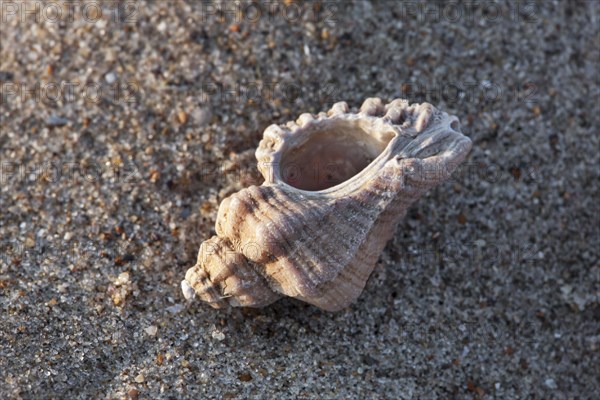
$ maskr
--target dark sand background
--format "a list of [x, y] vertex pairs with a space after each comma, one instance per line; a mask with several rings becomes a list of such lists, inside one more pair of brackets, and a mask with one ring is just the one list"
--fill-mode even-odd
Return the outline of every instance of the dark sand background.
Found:
[[[437, 3], [377, 1], [242, 4], [171, 1], [113, 3], [15, 2], [2, 0], [1, 4], [0, 205], [0, 398], [211, 398], [598, 399], [600, 358], [599, 171], [599, 7], [596, 1], [483, 2]], [[178, 285], [194, 261], [199, 244], [213, 234], [216, 211], [221, 199], [247, 185], [260, 183], [252, 155], [266, 126], [296, 118], [301, 112], [319, 112], [342, 100], [357, 108], [367, 96], [427, 101], [458, 117], [475, 146], [468, 160], [453, 177], [414, 205], [387, 247], [357, 304], [334, 315], [288, 298], [264, 309], [216, 311], [198, 302], [186, 304]]]

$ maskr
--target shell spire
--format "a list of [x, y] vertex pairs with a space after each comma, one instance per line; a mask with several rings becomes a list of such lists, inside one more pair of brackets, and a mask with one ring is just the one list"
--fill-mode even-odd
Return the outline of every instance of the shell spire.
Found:
[[381, 252], [410, 205], [430, 189], [447, 179], [470, 151], [471, 141], [460, 132], [458, 119], [438, 110], [428, 103], [410, 105], [406, 100], [398, 99], [384, 105], [378, 97], [365, 100], [358, 112], [352, 113], [345, 102], [336, 103], [328, 112], [317, 115], [303, 114], [294, 122], [267, 127], [256, 153], [258, 168], [266, 180], [261, 186], [251, 186], [223, 200], [219, 208], [216, 225], [216, 235], [201, 245], [196, 266], [189, 269], [182, 284], [184, 294], [188, 299], [195, 295], [218, 309], [227, 305], [259, 307], [267, 305], [284, 296], [293, 297], [329, 311], [344, 309], [359, 296]]

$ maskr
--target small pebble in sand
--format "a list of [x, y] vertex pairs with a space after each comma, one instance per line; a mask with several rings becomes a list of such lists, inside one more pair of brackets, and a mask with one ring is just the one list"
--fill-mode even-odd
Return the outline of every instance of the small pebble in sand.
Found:
[[211, 335], [213, 338], [219, 341], [222, 341], [226, 338], [225, 337], [224, 333], [218, 330], [214, 330]]
[[105, 79], [108, 84], [112, 84], [113, 83], [117, 80], [117, 76], [112, 72], [109, 73], [105, 75]]
[[181, 304], [176, 304], [172, 306], [166, 308], [167, 311], [173, 314], [176, 314], [183, 310], [184, 306]]
[[180, 124], [186, 124], [188, 120], [188, 116], [186, 112], [182, 110], [180, 110], [177, 115], [178, 120]]
[[557, 384], [555, 380], [551, 378], [549, 378], [544, 381], [544, 385], [550, 389], [554, 390], [558, 388]]
[[120, 274], [119, 275], [114, 283], [117, 285], [123, 285], [128, 283], [130, 279], [130, 275], [129, 272], [124, 272]]
[[51, 115], [46, 121], [46, 126], [51, 127], [59, 127], [67, 125], [70, 122], [67, 119], [56, 115]]
[[150, 336], [155, 336], [157, 334], [157, 330], [158, 330], [157, 326], [156, 326], [153, 325], [146, 328], [145, 327], [145, 332]]

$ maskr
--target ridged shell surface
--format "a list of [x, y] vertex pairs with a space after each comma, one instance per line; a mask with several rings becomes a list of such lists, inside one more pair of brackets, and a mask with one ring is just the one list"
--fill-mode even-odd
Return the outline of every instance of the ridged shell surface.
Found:
[[293, 297], [329, 311], [336, 311], [348, 306], [360, 295], [387, 241], [393, 236], [396, 226], [410, 205], [427, 191], [448, 178], [469, 152], [472, 142], [460, 132], [457, 118], [440, 111], [427, 103], [410, 105], [406, 100], [397, 99], [385, 105], [377, 98], [366, 99], [358, 112], [351, 112], [345, 102], [337, 103], [325, 114], [303, 114], [295, 121], [267, 128], [256, 152], [258, 167], [266, 181], [260, 186], [251, 186], [223, 200], [219, 208], [216, 225], [216, 235], [202, 244], [196, 265], [188, 270], [182, 288], [186, 298], [198, 297], [217, 309], [227, 305], [259, 307], [267, 305], [284, 296]]

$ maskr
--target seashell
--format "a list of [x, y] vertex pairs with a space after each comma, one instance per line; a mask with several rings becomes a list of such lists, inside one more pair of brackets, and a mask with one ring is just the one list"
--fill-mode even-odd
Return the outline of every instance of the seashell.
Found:
[[196, 265], [188, 270], [181, 286], [187, 299], [196, 296], [218, 309], [227, 305], [257, 307], [265, 306], [284, 296], [293, 297], [329, 311], [336, 311], [348, 306], [360, 295], [386, 243], [393, 235], [397, 225], [409, 206], [427, 191], [448, 178], [470, 151], [471, 141], [460, 132], [458, 119], [426, 103], [409, 105], [408, 101], [399, 98], [385, 105], [378, 97], [365, 100], [358, 113], [352, 113], [345, 102], [336, 103], [327, 113], [301, 115], [296, 121], [283, 125], [271, 125], [265, 131], [256, 153], [258, 168], [266, 181], [260, 186], [251, 186], [223, 200], [219, 208], [216, 224], [217, 235], [201, 244]]

